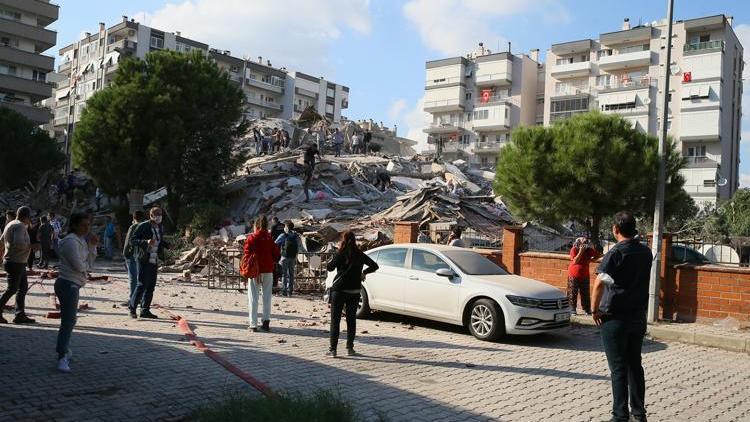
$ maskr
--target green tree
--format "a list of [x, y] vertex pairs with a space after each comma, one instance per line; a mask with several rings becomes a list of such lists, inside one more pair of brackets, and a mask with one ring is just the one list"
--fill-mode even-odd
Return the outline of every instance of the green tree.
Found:
[[[521, 218], [552, 224], [572, 220], [586, 225], [597, 241], [602, 219], [624, 209], [631, 210], [641, 217], [652, 215], [656, 188], [655, 183], [658, 162], [657, 139], [632, 128], [630, 123], [619, 116], [594, 112], [577, 115], [557, 123], [550, 127], [522, 127], [515, 130], [510, 144], [504, 148], [499, 158], [494, 192], [503, 197], [512, 212]], [[684, 165], [684, 161], [670, 139], [667, 162], [666, 215], [670, 214], [691, 201], [683, 189], [684, 179], [678, 172]]]
[[736, 191], [731, 199], [719, 205], [718, 211], [722, 218], [729, 236], [750, 236], [750, 189], [744, 188]]
[[[133, 188], [151, 189], [166, 185], [169, 212], [176, 221], [190, 221], [192, 211], [206, 204], [223, 205], [223, 198], [219, 189], [223, 182], [236, 171], [245, 159], [234, 147], [248, 127], [243, 117], [244, 94], [213, 61], [198, 52], [187, 54], [168, 51], [147, 53], [145, 60], [127, 59], [122, 61], [112, 83], [89, 99], [73, 137], [73, 154], [75, 162], [88, 173], [105, 192], [114, 195], [123, 195]], [[181, 216], [181, 210], [186, 207], [188, 212]]]
[[18, 112], [7, 107], [0, 106], [0, 191], [22, 187], [30, 181], [36, 182], [43, 173], [60, 169], [64, 161], [64, 155], [58, 149], [54, 140], [43, 130]]

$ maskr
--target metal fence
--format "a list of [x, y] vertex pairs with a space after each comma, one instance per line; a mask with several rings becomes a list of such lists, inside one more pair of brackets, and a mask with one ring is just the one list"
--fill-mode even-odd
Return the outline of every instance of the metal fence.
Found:
[[699, 264], [708, 262], [726, 266], [742, 267], [746, 267], [750, 266], [750, 246], [745, 246], [740, 243], [707, 241], [703, 239], [690, 237], [681, 237], [674, 235], [672, 239], [672, 259], [677, 262], [685, 262]]
[[[501, 230], [495, 235], [479, 232], [472, 228], [467, 228], [462, 230], [461, 238], [466, 247], [470, 247], [489, 249], [502, 249], [503, 235]], [[420, 232], [420, 238], [424, 243], [424, 240], [429, 239], [429, 243], [440, 244], [447, 244], [452, 228], [439, 227], [437, 228], [432, 228]]]
[[[247, 290], [247, 280], [238, 274], [243, 253], [241, 248], [225, 248], [220, 250], [213, 250], [209, 252], [208, 263], [207, 288], [211, 289], [232, 290]], [[298, 254], [295, 272], [295, 290], [305, 292], [322, 291], [327, 274], [326, 267], [333, 253], [319, 253], [311, 252]]]
[[522, 251], [549, 252], [553, 252], [568, 253], [574, 242], [577, 236], [563, 236], [555, 234], [540, 233], [538, 232], [532, 233], [524, 232]]

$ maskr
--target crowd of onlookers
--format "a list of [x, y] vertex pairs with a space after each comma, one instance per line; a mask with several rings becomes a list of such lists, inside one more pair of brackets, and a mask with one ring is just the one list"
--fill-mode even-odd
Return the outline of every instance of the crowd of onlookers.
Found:
[[[283, 149], [289, 149], [294, 147], [289, 132], [285, 129], [261, 127], [256, 127], [252, 129], [253, 138], [255, 142], [256, 156], [268, 155], [279, 152]], [[330, 149], [326, 147], [328, 143], [332, 144], [334, 155], [338, 157], [344, 152], [345, 142], [344, 132], [338, 128], [329, 129], [321, 128], [322, 129], [311, 131], [312, 139], [318, 150], [323, 155]], [[350, 152], [353, 154], [366, 154], [371, 150], [372, 133], [368, 130], [364, 131], [357, 129], [351, 134]]]

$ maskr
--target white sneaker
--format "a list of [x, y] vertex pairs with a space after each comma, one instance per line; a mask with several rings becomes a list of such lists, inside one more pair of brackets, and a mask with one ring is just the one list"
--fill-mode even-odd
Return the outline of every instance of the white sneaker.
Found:
[[70, 361], [71, 361], [73, 357], [73, 353], [72, 349], [68, 348], [67, 353], [66, 351], [65, 357]]
[[64, 373], [70, 373], [71, 371], [69, 364], [69, 360], [67, 357], [63, 357], [58, 360], [57, 366], [57, 370]]

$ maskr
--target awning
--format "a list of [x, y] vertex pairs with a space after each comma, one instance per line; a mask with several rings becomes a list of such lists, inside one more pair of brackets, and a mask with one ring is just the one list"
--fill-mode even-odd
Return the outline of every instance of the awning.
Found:
[[68, 97], [70, 92], [70, 88], [68, 87], [66, 88], [58, 89], [55, 96], [57, 101]]
[[108, 65], [112, 65], [118, 63], [119, 53], [119, 52], [114, 51], [116, 52], [111, 52], [107, 54], [104, 58], [104, 63]]
[[629, 92], [627, 93], [620, 93], [616, 95], [605, 95], [603, 99], [600, 94], [599, 105], [610, 105], [621, 104], [636, 103], [636, 92]]

